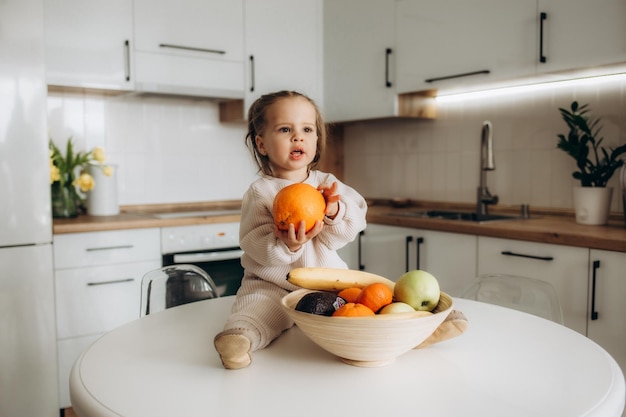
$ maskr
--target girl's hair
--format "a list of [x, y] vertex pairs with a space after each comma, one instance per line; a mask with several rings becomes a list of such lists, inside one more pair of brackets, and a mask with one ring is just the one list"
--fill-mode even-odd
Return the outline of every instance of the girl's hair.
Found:
[[316, 153], [314, 159], [309, 165], [308, 169], [310, 170], [316, 167], [325, 148], [327, 135], [326, 131], [326, 127], [318, 107], [313, 100], [303, 94], [293, 91], [280, 91], [260, 96], [251, 106], [248, 112], [248, 131], [245, 140], [246, 144], [259, 168], [259, 171], [266, 175], [272, 175], [269, 157], [260, 153], [255, 140], [256, 136], [261, 134], [264, 130], [267, 122], [266, 117], [266, 112], [269, 106], [282, 99], [301, 97], [309, 101], [315, 109], [316, 113], [316, 128], [318, 139]]

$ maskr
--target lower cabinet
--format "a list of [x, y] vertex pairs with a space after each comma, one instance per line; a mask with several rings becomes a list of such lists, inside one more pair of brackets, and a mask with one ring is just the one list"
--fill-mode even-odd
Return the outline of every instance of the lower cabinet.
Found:
[[132, 320], [139, 318], [141, 293], [141, 278], [146, 272], [161, 267], [160, 236], [159, 228], [130, 230], [54, 235], [55, 290], [60, 408], [71, 407], [69, 395], [69, 377], [71, 368], [78, 357], [86, 348], [104, 333]]
[[478, 241], [478, 274], [497, 273], [502, 273], [525, 276], [542, 280], [548, 282], [554, 286], [560, 301], [566, 326], [582, 334], [587, 334], [587, 307], [588, 277], [587, 270], [589, 255], [589, 249], [550, 244], [494, 238], [479, 236]]
[[395, 281], [408, 270], [421, 269], [429, 272], [438, 278], [442, 291], [457, 297], [476, 275], [476, 236], [470, 235], [373, 224], [370, 224], [357, 240], [339, 252], [351, 269], [359, 269], [378, 274]]
[[624, 300], [626, 293], [626, 253], [591, 249], [590, 254], [590, 268], [588, 330], [588, 337], [595, 341], [610, 353], [624, 371], [626, 371], [626, 326], [623, 321], [626, 316], [626, 304]]

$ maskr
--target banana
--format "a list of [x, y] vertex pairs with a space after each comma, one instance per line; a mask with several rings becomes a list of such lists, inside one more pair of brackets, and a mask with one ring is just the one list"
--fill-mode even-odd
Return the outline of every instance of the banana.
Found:
[[373, 283], [383, 283], [393, 290], [395, 283], [387, 278], [371, 273], [363, 271], [346, 269], [318, 267], [293, 268], [287, 275], [287, 281], [300, 287], [313, 290], [336, 291], [351, 287], [357, 287], [362, 288]]

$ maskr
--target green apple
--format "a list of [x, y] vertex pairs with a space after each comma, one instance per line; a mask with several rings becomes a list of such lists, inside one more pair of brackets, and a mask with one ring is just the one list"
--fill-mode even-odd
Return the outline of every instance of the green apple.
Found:
[[392, 302], [382, 308], [379, 312], [379, 314], [391, 314], [396, 313], [415, 312], [416, 310], [410, 305], [406, 303], [402, 302]]
[[437, 279], [431, 274], [422, 270], [411, 270], [402, 275], [395, 283], [394, 292], [394, 300], [406, 303], [413, 307], [416, 311], [431, 311], [436, 307], [439, 302], [440, 294], [440, 287]]

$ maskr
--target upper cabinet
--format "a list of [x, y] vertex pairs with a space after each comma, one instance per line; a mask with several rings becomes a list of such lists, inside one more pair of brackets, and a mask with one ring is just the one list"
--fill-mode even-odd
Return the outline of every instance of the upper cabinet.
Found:
[[396, 49], [395, 20], [396, 0], [325, 0], [324, 8], [324, 104], [327, 121], [340, 122], [367, 119], [397, 117], [434, 118], [434, 111], [432, 93], [426, 92], [399, 94], [397, 82], [398, 53]]
[[624, 22], [626, 15], [626, 2], [622, 0], [597, 0], [592, 2], [585, 0], [538, 0], [538, 11], [545, 14], [541, 23], [543, 27], [543, 38], [540, 47], [545, 61], [540, 64], [539, 71], [556, 71], [593, 66], [618, 63], [626, 61], [626, 26]]
[[395, 0], [327, 0], [324, 4], [324, 67], [325, 113], [330, 120], [340, 121], [380, 117], [394, 114], [396, 105], [395, 78], [396, 59], [395, 46], [394, 20]]
[[478, 0], [461, 2], [453, 0], [398, 0], [396, 4], [397, 62], [397, 89], [399, 93], [487, 82], [533, 73], [536, 60], [537, 28], [536, 0]]
[[[322, 0], [246, 0], [244, 4], [245, 10], [245, 41], [246, 77], [245, 112], [260, 95], [280, 90], [295, 90], [307, 95], [319, 104], [323, 105], [322, 72]], [[294, 29], [298, 34], [290, 34]]]
[[132, 0], [44, 0], [45, 58], [47, 83], [50, 85], [117, 90], [133, 90], [132, 63]]
[[244, 62], [243, 0], [134, 0], [134, 21], [135, 87], [138, 92], [170, 93], [223, 98], [244, 98]]

